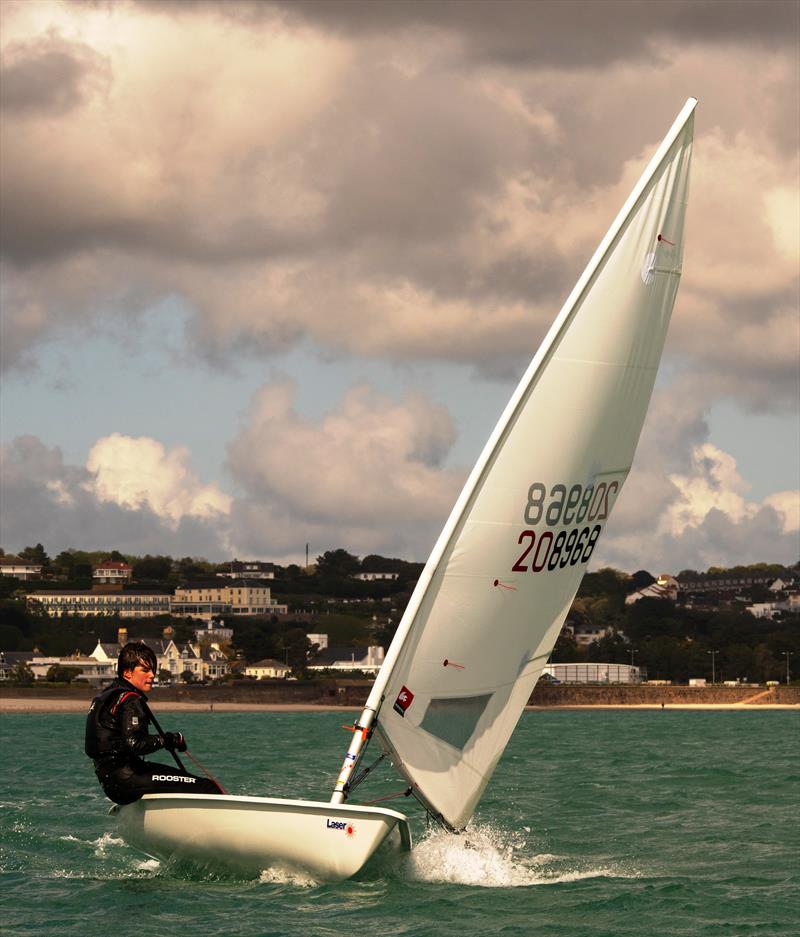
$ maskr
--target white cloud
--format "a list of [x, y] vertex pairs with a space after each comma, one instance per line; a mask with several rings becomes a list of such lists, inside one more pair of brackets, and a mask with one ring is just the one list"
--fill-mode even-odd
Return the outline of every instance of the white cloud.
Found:
[[670, 475], [670, 480], [677, 490], [677, 496], [666, 512], [659, 529], [678, 538], [689, 528], [698, 528], [712, 511], [719, 511], [735, 524], [751, 520], [765, 507], [773, 509], [780, 517], [783, 532], [789, 534], [800, 529], [800, 491], [788, 491], [775, 493], [758, 502], [747, 501], [746, 494], [750, 486], [739, 474], [734, 457], [708, 442], [693, 449], [691, 473]]
[[[59, 449], [46, 447], [36, 436], [22, 436], [0, 447], [0, 500], [3, 506], [2, 545], [6, 550], [16, 551], [41, 541], [51, 556], [67, 548], [119, 550], [132, 554], [163, 553], [179, 556], [189, 555], [222, 558], [229, 555], [225, 541], [226, 515], [211, 511], [204, 515], [203, 496], [189, 502], [189, 508], [200, 509], [201, 516], [185, 513], [176, 521], [169, 513], [157, 514], [150, 506], [150, 490], [137, 499], [129, 487], [124, 497], [121, 489], [123, 479], [107, 476], [109, 496], [114, 488], [122, 501], [100, 499], [95, 488], [97, 477], [83, 467], [66, 464]], [[183, 475], [184, 480], [197, 496], [198, 485], [189, 472]], [[151, 468], [159, 462], [150, 455]], [[158, 491], [163, 495], [164, 485]]]
[[100, 502], [110, 502], [131, 510], [147, 507], [175, 528], [184, 516], [206, 519], [229, 514], [232, 499], [213, 485], [202, 485], [188, 466], [189, 452], [186, 447], [177, 446], [167, 451], [161, 442], [147, 437], [134, 438], [115, 433], [97, 441], [89, 452], [86, 467], [93, 477], [86, 484]]
[[463, 479], [462, 473], [441, 468], [441, 463], [456, 436], [448, 411], [416, 393], [395, 402], [365, 385], [352, 388], [338, 405], [316, 421], [305, 419], [293, 408], [294, 386], [285, 380], [264, 387], [256, 394], [246, 423], [229, 447], [229, 468], [246, 493], [233, 509], [231, 539], [253, 551], [301, 554], [304, 542], [312, 540], [326, 549], [342, 544], [359, 554], [381, 549], [405, 550], [407, 556], [424, 557], [453, 502]]
[[667, 511], [661, 525], [662, 530], [678, 536], [688, 527], [698, 527], [713, 508], [720, 511], [736, 522], [754, 515], [758, 506], [747, 502], [744, 496], [749, 486], [737, 471], [735, 458], [709, 443], [693, 448], [691, 472], [685, 475], [675, 474], [668, 476], [677, 490], [678, 496]]
[[595, 565], [613, 565], [629, 572], [642, 567], [656, 572], [760, 562], [795, 563], [800, 549], [798, 510], [800, 491], [775, 493], [759, 501], [748, 500], [749, 482], [741, 476], [734, 457], [708, 441], [708, 427], [704, 418], [704, 407], [696, 392], [698, 377], [682, 377], [654, 396], [632, 470], [593, 561]]
[[772, 508], [779, 514], [782, 519], [784, 533], [789, 534], [800, 531], [800, 492], [796, 490], [778, 492], [763, 498], [763, 504]]

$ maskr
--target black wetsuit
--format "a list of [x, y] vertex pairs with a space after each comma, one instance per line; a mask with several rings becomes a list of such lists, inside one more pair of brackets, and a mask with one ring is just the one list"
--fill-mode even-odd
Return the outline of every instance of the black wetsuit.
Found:
[[85, 746], [86, 754], [94, 760], [96, 774], [105, 793], [111, 800], [119, 804], [131, 803], [147, 793], [188, 793], [219, 794], [220, 790], [211, 779], [197, 777], [177, 767], [144, 761], [142, 757], [166, 747], [164, 736], [147, 734], [150, 715], [146, 705], [147, 697], [124, 679], [119, 678], [94, 698], [87, 716]]

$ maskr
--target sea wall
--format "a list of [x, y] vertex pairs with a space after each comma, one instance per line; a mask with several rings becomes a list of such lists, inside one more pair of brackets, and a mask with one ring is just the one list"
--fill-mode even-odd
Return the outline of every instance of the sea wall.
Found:
[[717, 685], [701, 687], [676, 686], [620, 685], [554, 685], [538, 684], [529, 702], [537, 706], [592, 706], [689, 705], [693, 704], [716, 705], [727, 705], [740, 703], [761, 704], [800, 705], [800, 686], [781, 686], [769, 688], [761, 686], [746, 686], [732, 687]]
[[[539, 684], [531, 695], [530, 704], [543, 707], [572, 706], [593, 706], [728, 705], [740, 703], [755, 705], [800, 705], [800, 685], [767, 688], [756, 686], [729, 687], [720, 685], [700, 687], [629, 685], [551, 685]], [[154, 704], [181, 702], [204, 704], [214, 703], [359, 706], [365, 702], [371, 683], [364, 681], [339, 680], [295, 681], [244, 681], [213, 686], [157, 687], [149, 695]], [[89, 687], [41, 685], [26, 687], [0, 686], [0, 698], [89, 700], [95, 693]]]
[[[181, 702], [204, 703], [276, 704], [293, 705], [360, 705], [365, 701], [371, 684], [364, 681], [333, 680], [288, 682], [279, 680], [251, 681], [247, 680], [206, 686], [155, 687], [148, 695], [153, 704]], [[26, 687], [10, 686], [0, 686], [0, 698], [65, 699], [89, 701], [98, 691], [85, 686], [48, 686], [44, 683]]]

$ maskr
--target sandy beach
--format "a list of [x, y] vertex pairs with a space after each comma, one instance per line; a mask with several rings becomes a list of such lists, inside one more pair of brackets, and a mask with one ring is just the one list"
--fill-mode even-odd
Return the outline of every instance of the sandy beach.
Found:
[[[288, 704], [235, 703], [217, 702], [211, 703], [191, 702], [158, 702], [153, 707], [161, 712], [243, 712], [254, 711], [277, 712], [295, 712], [358, 711], [362, 707], [294, 703]], [[42, 699], [2, 698], [0, 702], [0, 714], [25, 712], [34, 713], [87, 712], [90, 701], [81, 699]]]
[[[296, 703], [282, 704], [270, 703], [206, 702], [174, 702], [164, 701], [156, 704], [154, 708], [161, 712], [307, 712], [348, 712], [359, 711], [362, 707]], [[681, 710], [800, 710], [800, 704], [721, 703], [697, 704], [683, 703], [659, 704], [603, 704], [551, 706], [527, 706], [527, 710], [550, 710], [554, 709], [577, 710], [615, 709], [624, 710], [649, 710], [656, 709]], [[81, 699], [1, 698], [0, 703], [0, 713], [30, 713], [87, 712], [88, 700]]]

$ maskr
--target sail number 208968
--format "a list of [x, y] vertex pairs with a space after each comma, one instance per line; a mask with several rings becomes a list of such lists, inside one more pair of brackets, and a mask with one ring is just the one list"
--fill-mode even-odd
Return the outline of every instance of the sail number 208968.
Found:
[[552, 531], [546, 530], [540, 533], [538, 538], [533, 530], [523, 530], [518, 539], [519, 545], [528, 544], [511, 569], [515, 572], [524, 572], [528, 570], [527, 560], [530, 554], [530, 571], [539, 572], [545, 569], [551, 571], [555, 569], [587, 562], [591, 555], [601, 531], [601, 525], [597, 524], [593, 528], [585, 527], [581, 530], [574, 528], [569, 531], [561, 530], [555, 537]]
[[[553, 570], [588, 562], [602, 529], [601, 522], [607, 518], [619, 487], [617, 480], [586, 486], [575, 484], [569, 488], [562, 484], [553, 485], [548, 495], [546, 485], [534, 482], [529, 488], [523, 516], [526, 525], [535, 526], [543, 523], [548, 527], [577, 525], [570, 530], [562, 529], [557, 533], [547, 529], [537, 532], [528, 528], [519, 534], [518, 544], [525, 547], [511, 569], [515, 572]], [[580, 527], [586, 521], [588, 526]]]

